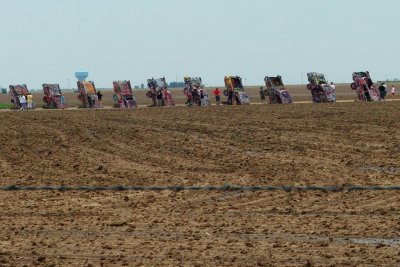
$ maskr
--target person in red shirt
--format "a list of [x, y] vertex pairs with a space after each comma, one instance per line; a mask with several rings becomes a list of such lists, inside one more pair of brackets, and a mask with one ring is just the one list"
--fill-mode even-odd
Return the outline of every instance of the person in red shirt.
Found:
[[214, 94], [217, 105], [220, 105], [221, 95], [221, 90], [219, 88], [215, 88], [217, 89], [213, 90], [213, 94]]

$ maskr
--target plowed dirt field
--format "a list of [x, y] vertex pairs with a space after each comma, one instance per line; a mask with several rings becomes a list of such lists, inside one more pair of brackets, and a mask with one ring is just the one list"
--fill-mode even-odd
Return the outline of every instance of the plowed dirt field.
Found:
[[[0, 185], [68, 185], [72, 186], [91, 185], [225, 185], [400, 185], [400, 102], [380, 103], [341, 103], [321, 105], [301, 104], [286, 106], [259, 105], [200, 108], [144, 108], [136, 110], [85, 110], [6, 112], [0, 113]], [[395, 266], [400, 264], [400, 192], [345, 192], [335, 193], [313, 192], [302, 193], [264, 192], [76, 192], [0, 191], [0, 266], [269, 266]]]

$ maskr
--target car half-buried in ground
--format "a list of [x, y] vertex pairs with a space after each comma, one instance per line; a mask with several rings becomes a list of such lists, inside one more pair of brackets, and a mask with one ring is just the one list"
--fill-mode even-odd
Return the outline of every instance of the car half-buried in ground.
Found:
[[379, 101], [380, 97], [380, 93], [378, 89], [373, 82], [368, 71], [364, 71], [366, 72], [354, 72], [352, 76], [353, 80], [353, 84], [352, 82], [351, 87], [355, 92], [356, 90], [357, 97], [359, 101]]
[[250, 100], [248, 95], [244, 90], [244, 89], [241, 77], [237, 76], [225, 76], [224, 80], [226, 89], [224, 91], [224, 95], [228, 97], [227, 101], [223, 103], [230, 105], [237, 104], [237, 105], [250, 104]]
[[59, 84], [42, 84], [42, 86], [44, 94], [43, 101], [45, 105], [46, 108], [60, 109], [64, 108], [64, 104], [62, 100], [62, 93]]
[[264, 79], [266, 86], [266, 96], [269, 97], [269, 103], [272, 104], [289, 104], [293, 103], [292, 99], [289, 93], [284, 84], [281, 76], [272, 77], [268, 76], [267, 75]]
[[23, 85], [10, 85], [9, 87], [11, 99], [11, 103], [13, 104], [13, 108], [16, 109], [20, 109], [21, 107], [21, 105], [19, 100], [19, 96], [24, 95], [26, 98], [29, 93], [29, 91], [26, 84], [21, 84]]
[[307, 89], [311, 90], [312, 100], [315, 103], [332, 102], [336, 102], [336, 98], [334, 88], [330, 85], [329, 84], [324, 75], [319, 73], [313, 72], [307, 74], [308, 79], [309, 83], [307, 85]]
[[88, 82], [82, 82], [78, 81], [77, 84], [79, 93], [78, 98], [81, 102], [81, 107], [84, 108], [99, 108], [100, 104], [98, 100], [96, 88], [94, 83], [90, 81]]
[[161, 78], [157, 79], [151, 78], [153, 79], [148, 79], [148, 91], [146, 94], [146, 96], [152, 99], [152, 103], [151, 107], [160, 106], [175, 106], [175, 103], [171, 93], [168, 89], [167, 83], [165, 79], [166, 78]]
[[114, 93], [113, 98], [115, 102], [115, 106], [121, 108], [136, 108], [138, 105], [136, 99], [133, 95], [132, 89], [130, 81], [114, 81], [113, 84]]
[[207, 91], [204, 88], [201, 77], [184, 77], [185, 88], [184, 88], [183, 92], [185, 95], [187, 99], [186, 105], [189, 106], [194, 106], [192, 105], [201, 106], [209, 106], [209, 102], [208, 95]]

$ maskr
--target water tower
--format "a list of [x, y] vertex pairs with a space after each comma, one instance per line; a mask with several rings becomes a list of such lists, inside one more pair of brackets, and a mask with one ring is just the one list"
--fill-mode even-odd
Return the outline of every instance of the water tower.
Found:
[[87, 77], [89, 76], [89, 73], [88, 72], [83, 70], [78, 70], [80, 71], [75, 72], [75, 77], [81, 82], [85, 82]]

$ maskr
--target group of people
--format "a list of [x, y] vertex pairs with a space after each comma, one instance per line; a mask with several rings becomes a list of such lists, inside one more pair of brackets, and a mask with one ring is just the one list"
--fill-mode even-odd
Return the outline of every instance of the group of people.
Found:
[[30, 92], [29, 94], [25, 96], [26, 95], [22, 94], [18, 96], [18, 100], [20, 104], [21, 108], [22, 111], [26, 111], [34, 108], [33, 96]]
[[[382, 82], [378, 89], [380, 94], [380, 101], [385, 101], [385, 98], [387, 94], [387, 87], [386, 83]], [[390, 91], [392, 100], [393, 101], [395, 100], [396, 90], [395, 86], [393, 84]]]
[[103, 93], [102, 95], [101, 91], [97, 91], [97, 94], [87, 95], [87, 101], [90, 108], [101, 108], [102, 106], [102, 101]]
[[240, 104], [238, 93], [231, 89], [226, 90], [224, 93], [226, 93], [227, 99], [227, 101], [225, 102], [221, 102], [221, 96], [222, 92], [219, 88], [215, 88], [213, 91], [213, 94], [215, 98], [216, 104], [219, 105], [224, 104], [229, 105], [233, 105], [235, 100], [237, 104]]
[[206, 90], [200, 87], [201, 88], [196, 88], [196, 87], [191, 90], [187, 90], [186, 94], [187, 100], [186, 105], [189, 106], [195, 105], [200, 106], [207, 106], [209, 105], [209, 101], [208, 94]]
[[159, 87], [151, 86], [149, 91], [147, 92], [146, 96], [152, 99], [152, 104], [148, 107], [154, 107], [171, 106], [175, 106], [175, 103], [171, 93], [167, 88], [163, 88]]

